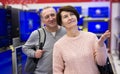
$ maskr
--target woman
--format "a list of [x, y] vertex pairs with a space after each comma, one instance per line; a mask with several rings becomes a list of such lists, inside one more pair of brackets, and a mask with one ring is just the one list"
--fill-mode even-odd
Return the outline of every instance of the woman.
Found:
[[96, 64], [101, 65], [105, 65], [107, 57], [107, 50], [105, 45], [104, 42], [109, 36], [110, 38], [110, 33], [111, 32], [107, 31], [102, 35], [100, 39], [98, 39], [96, 35], [92, 33], [88, 32], [79, 31], [78, 28], [77, 23], [79, 19], [79, 15], [77, 11], [76, 11], [74, 7], [70, 6], [65, 6], [60, 8], [58, 13], [57, 16], [57, 23], [60, 25], [64, 26], [67, 31], [66, 35], [65, 35], [55, 43], [53, 51], [53, 74], [99, 74], [99, 71]]

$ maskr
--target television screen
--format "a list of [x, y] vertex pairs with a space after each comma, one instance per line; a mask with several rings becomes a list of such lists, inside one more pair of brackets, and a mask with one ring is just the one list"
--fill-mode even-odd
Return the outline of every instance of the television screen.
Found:
[[88, 16], [94, 18], [108, 18], [109, 16], [109, 7], [89, 7], [88, 10]]
[[78, 26], [83, 26], [83, 22], [82, 11], [82, 7], [80, 6], [75, 6], [75, 10], [76, 9], [78, 13], [80, 18], [79, 17]]
[[17, 68], [17, 73], [26, 74], [27, 74], [24, 69], [27, 58], [27, 57], [22, 51], [22, 46], [17, 46], [19, 47], [15, 47], [16, 61], [15, 59], [17, 67], [16, 70]]
[[[27, 74], [24, 69], [25, 69], [25, 64], [27, 59], [27, 55], [26, 55], [22, 52], [21, 57], [22, 55], [22, 74]], [[20, 48], [21, 50], [22, 51], [22, 47]]]
[[82, 14], [82, 7], [80, 6], [75, 6], [75, 8], [79, 14]]
[[57, 13], [58, 11], [60, 7], [61, 6], [57, 6], [53, 7], [56, 11]]
[[0, 8], [0, 49], [2, 47], [6, 47], [12, 44], [11, 31], [11, 24], [9, 23], [8, 22], [6, 18], [6, 9], [2, 8]]
[[10, 50], [8, 50], [1, 52], [0, 53], [0, 59], [1, 57], [0, 66], [0, 74], [9, 74], [7, 73], [12, 74], [13, 74], [12, 70], [13, 72], [12, 67], [13, 69], [12, 64], [12, 50], [8, 49]]
[[20, 23], [20, 38], [21, 42], [23, 42], [27, 41], [27, 40], [29, 37], [32, 31], [33, 31], [39, 28], [40, 26], [40, 19], [39, 15], [35, 12], [24, 11], [20, 11], [19, 17]]
[[7, 31], [6, 18], [6, 10], [5, 9], [1, 9], [0, 7], [0, 36], [7, 36]]
[[42, 9], [40, 9], [39, 8], [38, 13], [41, 13]]
[[106, 22], [88, 22], [88, 31], [91, 32], [95, 33], [100, 34], [104, 33], [107, 29], [108, 31], [108, 24], [110, 23]]
[[84, 17], [80, 17], [78, 22], [78, 26], [83, 26], [83, 21]]
[[12, 20], [11, 18], [12, 28], [11, 26], [12, 33], [11, 31], [12, 38], [20, 37], [19, 36], [19, 18], [18, 13], [19, 15], [19, 9], [13, 8], [11, 10], [11, 16]]

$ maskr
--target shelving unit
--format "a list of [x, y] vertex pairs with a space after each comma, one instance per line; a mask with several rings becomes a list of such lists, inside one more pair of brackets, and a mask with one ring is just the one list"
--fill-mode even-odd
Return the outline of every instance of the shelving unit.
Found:
[[[106, 22], [110, 23], [109, 20], [110, 22], [110, 18], [95, 18], [87, 17], [82, 20], [84, 20], [84, 24], [83, 27], [88, 28], [88, 22]], [[101, 36], [103, 34], [98, 34], [100, 33], [96, 34], [97, 36]]]
[[[101, 24], [100, 22], [106, 22], [107, 23], [108, 22], [108, 29], [109, 29], [109, 24], [110, 24], [110, 18], [91, 18], [91, 17], [84, 18], [84, 27], [86, 27], [86, 28], [90, 28], [88, 27], [88, 22], [93, 22], [93, 23], [96, 23], [97, 22]], [[107, 45], [108, 49], [110, 45], [110, 40], [108, 39], [105, 42]], [[95, 33], [98, 36], [99, 39], [101, 35], [102, 35], [103, 33], [99, 33], [97, 32], [97, 33]], [[104, 23], [103, 24], [102, 26], [100, 25], [101, 27], [104, 27], [103, 25], [104, 25]], [[100, 27], [98, 26], [98, 31]], [[105, 25], [107, 25], [106, 23]], [[88, 30], [88, 31], [90, 31]], [[91, 24], [92, 25], [92, 24]], [[99, 24], [98, 24], [99, 25]], [[106, 27], [106, 26], [105, 26]]]
[[[109, 8], [107, 7], [91, 7], [89, 8], [88, 9], [88, 16], [87, 16], [83, 19], [84, 23], [84, 24], [83, 28], [87, 28], [89, 32], [91, 30], [93, 30], [90, 32], [94, 31], [93, 33], [95, 33], [98, 37], [98, 38], [105, 32], [102, 32], [108, 29], [109, 29], [110, 20], [109, 15]], [[105, 42], [107, 45], [108, 48], [110, 44], [109, 41], [110, 43], [109, 39], [106, 41]], [[96, 31], [99, 31], [97, 32], [96, 33], [94, 29], [96, 29]], [[92, 27], [88, 26], [91, 24], [91, 26], [93, 26], [93, 27]], [[89, 29], [92, 28], [93, 28], [94, 27], [95, 28], [93, 29]]]
[[109, 21], [109, 18], [84, 18], [84, 22], [95, 21], [93, 22], [102, 21]]

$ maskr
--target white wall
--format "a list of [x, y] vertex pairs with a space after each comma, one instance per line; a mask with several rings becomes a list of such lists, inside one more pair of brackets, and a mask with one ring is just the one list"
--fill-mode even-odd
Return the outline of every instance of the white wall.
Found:
[[114, 38], [115, 34], [117, 36], [120, 31], [119, 29], [120, 27], [120, 19], [116, 19], [119, 15], [120, 17], [120, 3], [112, 3], [112, 16], [111, 21], [112, 19], [111, 23], [112, 21], [111, 28], [112, 32], [111, 43], [111, 47], [112, 51], [113, 49], [117, 49], [116, 48], [115, 36]]

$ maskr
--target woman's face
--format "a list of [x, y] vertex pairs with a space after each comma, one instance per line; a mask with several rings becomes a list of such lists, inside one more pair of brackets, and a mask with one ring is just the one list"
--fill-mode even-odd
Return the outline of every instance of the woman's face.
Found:
[[74, 28], [72, 27], [77, 26], [77, 19], [76, 15], [72, 12], [66, 11], [62, 11], [61, 13], [62, 25], [66, 28]]

